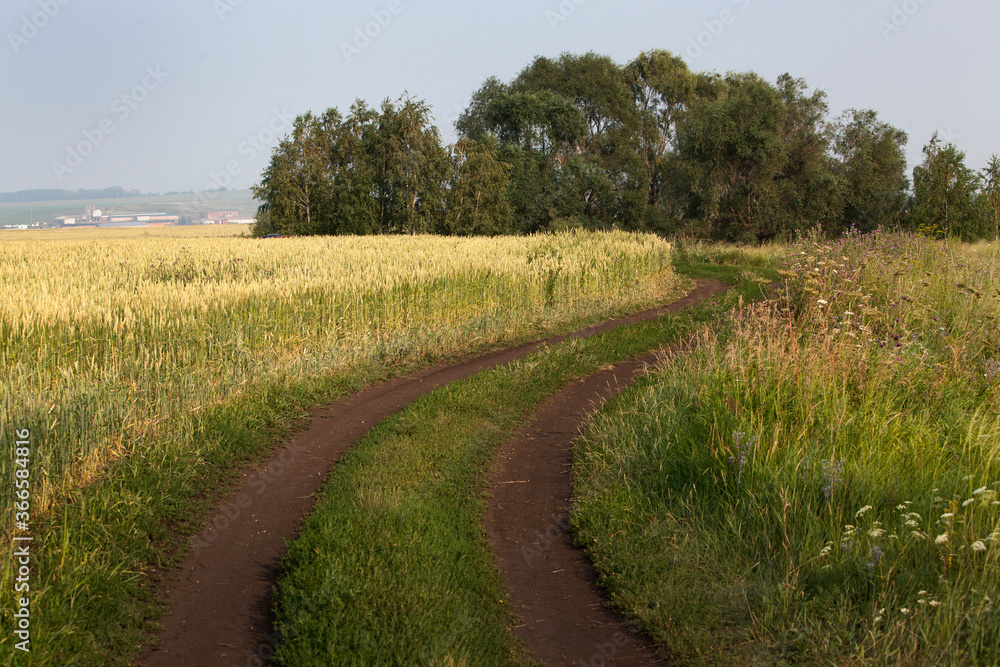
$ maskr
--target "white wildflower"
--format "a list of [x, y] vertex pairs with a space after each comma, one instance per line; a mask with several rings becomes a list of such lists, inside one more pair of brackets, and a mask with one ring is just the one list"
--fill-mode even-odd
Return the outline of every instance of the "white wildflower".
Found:
[[962, 507], [966, 507], [975, 502], [975, 498], [971, 498], [966, 500], [962, 503]]
[[982, 541], [975, 541], [971, 546], [972, 550], [978, 552], [983, 552], [987, 551], [987, 545]]
[[929, 603], [931, 607], [937, 607], [942, 603], [939, 601], [935, 600], [931, 600]]
[[982, 487], [974, 491], [973, 494], [975, 496], [985, 493], [988, 489], [987, 485]]
[[881, 537], [885, 534], [884, 530], [880, 528], [874, 528], [869, 531], [868, 535], [873, 539], [877, 539]]
[[863, 515], [874, 508], [870, 505], [867, 505], [862, 508], [856, 513], [856, 518], [859, 518], [863, 516]]
[[944, 520], [948, 520], [954, 517], [954, 513], [946, 513], [941, 515], [941, 519]]
[[944, 544], [948, 542], [949, 538], [947, 533], [945, 533], [940, 535], [935, 538], [935, 544]]

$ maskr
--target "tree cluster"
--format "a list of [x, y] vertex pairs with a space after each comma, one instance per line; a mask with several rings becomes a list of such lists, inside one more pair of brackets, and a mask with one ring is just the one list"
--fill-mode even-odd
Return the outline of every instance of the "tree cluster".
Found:
[[373, 109], [358, 101], [344, 117], [334, 108], [318, 117], [308, 113], [296, 119], [291, 135], [280, 143], [253, 194], [262, 202], [255, 233], [318, 234], [412, 233], [475, 234], [525, 233], [570, 228], [646, 230], [666, 234], [683, 233], [717, 240], [756, 241], [789, 237], [818, 225], [831, 234], [853, 227], [865, 231], [881, 226], [928, 226], [934, 220], [944, 233], [976, 238], [1000, 231], [996, 159], [981, 175], [968, 170], [958, 149], [931, 140], [924, 164], [915, 170], [912, 196], [906, 173], [905, 133], [880, 120], [873, 110], [851, 110], [831, 120], [825, 94], [786, 74], [772, 84], [754, 73], [695, 73], [679, 58], [666, 51], [645, 52], [624, 66], [596, 53], [536, 59], [509, 83], [491, 77], [476, 92], [456, 124], [460, 140], [444, 147], [425, 103], [406, 97]]
[[408, 97], [393, 102], [386, 100], [378, 110], [357, 101], [345, 116], [334, 108], [317, 117], [310, 112], [296, 118], [291, 134], [278, 144], [258, 186], [253, 187], [254, 196], [261, 202], [254, 234], [360, 234], [389, 233], [496, 234], [509, 231], [506, 198], [509, 167], [498, 162], [491, 142], [458, 141], [454, 146], [443, 147], [437, 129], [432, 126], [428, 105]]

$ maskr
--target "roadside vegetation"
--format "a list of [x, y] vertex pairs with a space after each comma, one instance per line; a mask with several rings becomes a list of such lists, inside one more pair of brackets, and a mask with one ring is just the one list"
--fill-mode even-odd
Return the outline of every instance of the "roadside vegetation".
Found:
[[1000, 305], [1000, 250], [996, 243], [968, 245], [903, 234], [878, 233], [829, 241], [813, 236], [791, 246], [775, 299], [734, 313], [698, 331], [696, 350], [664, 360], [660, 368], [610, 404], [590, 426], [576, 453], [574, 526], [616, 608], [639, 619], [648, 632], [679, 659], [698, 664], [996, 664], [1000, 659], [1000, 350], [996, 336]]
[[[670, 244], [652, 236], [623, 233], [570, 233], [519, 238], [448, 239], [437, 236], [258, 240], [176, 230], [79, 234], [66, 241], [62, 231], [32, 233], [32, 240], [5, 239], [0, 251], [0, 275], [7, 290], [0, 304], [0, 356], [5, 371], [0, 388], [0, 430], [30, 429], [33, 636], [39, 638], [29, 664], [122, 664], [139, 647], [160, 599], [156, 573], [186, 552], [185, 535], [193, 534], [227, 480], [270, 453], [276, 437], [311, 405], [422, 366], [503, 346], [671, 300], [686, 284], [670, 267]], [[14, 612], [10, 536], [15, 533], [14, 512], [5, 512], [1, 520], [5, 544], [0, 586], [5, 626]], [[0, 476], [14, 479], [13, 448], [0, 452]], [[0, 663], [15, 660], [11, 634], [0, 637]], [[3, 488], [4, 506], [13, 507], [13, 484]]]

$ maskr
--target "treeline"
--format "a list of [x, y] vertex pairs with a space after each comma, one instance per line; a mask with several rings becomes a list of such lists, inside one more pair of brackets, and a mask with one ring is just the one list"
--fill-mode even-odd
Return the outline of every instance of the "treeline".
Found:
[[756, 241], [787, 237], [820, 224], [831, 235], [849, 228], [906, 227], [971, 239], [995, 236], [1000, 230], [1000, 162], [995, 156], [981, 173], [966, 167], [964, 153], [934, 137], [925, 149], [925, 161], [915, 169], [912, 190], [906, 171], [906, 133], [882, 121], [873, 110], [851, 110], [831, 120], [824, 91], [810, 91], [804, 81], [785, 74], [772, 84], [754, 73], [696, 73], [670, 52], [650, 51], [624, 66], [596, 53], [536, 59], [512, 81], [486, 80], [456, 124], [459, 140], [444, 147], [426, 104], [408, 96], [374, 109], [359, 100], [343, 115], [336, 109], [297, 117], [291, 134], [277, 146], [254, 194], [261, 203], [255, 233], [316, 234], [434, 233], [463, 235], [521, 233], [570, 228], [643, 230], [723, 240]]
[[59, 201], [107, 199], [145, 196], [140, 190], [127, 190], [121, 187], [110, 187], [102, 189], [81, 189], [77, 190], [49, 189], [24, 190], [11, 193], [0, 193], [0, 203], [17, 203]]

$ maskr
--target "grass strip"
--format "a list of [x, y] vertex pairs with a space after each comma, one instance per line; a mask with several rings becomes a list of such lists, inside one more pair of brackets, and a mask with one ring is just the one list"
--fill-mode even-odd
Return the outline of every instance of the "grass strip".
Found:
[[[513, 621], [482, 525], [489, 468], [498, 447], [510, 437], [534, 407], [574, 378], [585, 376], [603, 367], [681, 340], [699, 324], [715, 318], [739, 299], [760, 298], [763, 292], [759, 284], [744, 281], [717, 304], [705, 304], [655, 322], [634, 324], [586, 340], [574, 339], [538, 351], [527, 358], [436, 390], [379, 425], [343, 458], [322, 491], [319, 503], [284, 558], [285, 573], [276, 594], [278, 647], [274, 662], [279, 665], [344, 664], [445, 664], [490, 665], [528, 662], [510, 629]], [[742, 272], [731, 267], [722, 273], [735, 282]]]

